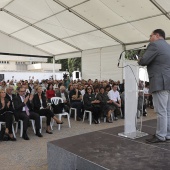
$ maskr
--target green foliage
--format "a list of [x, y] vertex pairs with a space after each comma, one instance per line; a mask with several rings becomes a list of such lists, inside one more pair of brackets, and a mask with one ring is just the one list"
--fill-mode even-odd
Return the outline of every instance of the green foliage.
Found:
[[137, 58], [135, 57], [136, 55], [140, 57], [144, 54], [145, 50], [146, 49], [142, 49], [140, 50], [133, 50], [125, 51], [125, 59], [133, 60]]
[[59, 59], [61, 60], [56, 60], [55, 63], [61, 64], [61, 68], [60, 71], [66, 71], [67, 68], [68, 70], [68, 66], [67, 62], [68, 64], [68, 59]]
[[53, 59], [52, 58], [48, 58], [47, 61], [47, 63], [53, 63]]
[[77, 70], [77, 67], [81, 72], [81, 58], [70, 58], [68, 59], [64, 59], [56, 60], [56, 64], [57, 63], [62, 65], [62, 69], [59, 71], [66, 71], [66, 69], [67, 69], [71, 77], [72, 72]]

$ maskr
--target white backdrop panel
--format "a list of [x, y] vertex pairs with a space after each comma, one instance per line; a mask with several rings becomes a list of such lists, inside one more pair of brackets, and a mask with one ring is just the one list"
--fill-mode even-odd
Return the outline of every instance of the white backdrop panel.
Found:
[[100, 49], [95, 49], [97, 50], [91, 50], [83, 51], [82, 54], [82, 79], [88, 80], [89, 78], [93, 80], [98, 79], [100, 80], [101, 77], [100, 72], [101, 72], [100, 67]]
[[122, 68], [118, 68], [117, 66], [119, 57], [121, 52], [122, 52], [122, 47], [120, 44], [119, 46], [115, 46], [106, 48], [102, 48], [101, 53], [101, 79], [104, 80], [112, 79], [116, 81], [118, 80], [122, 81], [123, 73]]

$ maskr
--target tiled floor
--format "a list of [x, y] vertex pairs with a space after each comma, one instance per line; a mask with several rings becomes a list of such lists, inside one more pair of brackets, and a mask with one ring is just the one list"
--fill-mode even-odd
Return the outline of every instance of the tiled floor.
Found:
[[[10, 170], [8, 169], [17, 170], [36, 170], [34, 169], [42, 170], [46, 170], [47, 168], [47, 142], [68, 137], [77, 135], [106, 129], [123, 125], [124, 121], [121, 119], [112, 123], [103, 123], [101, 120], [101, 123], [97, 125], [95, 124], [89, 125], [87, 121], [87, 120], [83, 123], [78, 121], [74, 121], [73, 117], [72, 119], [71, 117], [71, 128], [68, 128], [67, 119], [63, 118], [64, 123], [60, 131], [57, 130], [57, 125], [54, 125], [53, 135], [47, 134], [45, 132], [45, 121], [43, 125], [44, 128], [42, 134], [43, 134], [43, 138], [39, 138], [33, 134], [32, 128], [30, 126], [28, 133], [29, 138], [30, 136], [30, 141], [26, 141], [19, 137], [19, 131], [17, 134], [17, 141], [15, 142], [7, 141], [9, 142], [0, 142], [0, 170]], [[153, 119], [157, 116], [153, 112], [153, 110], [148, 110], [148, 116], [143, 119], [144, 121], [147, 120]]]

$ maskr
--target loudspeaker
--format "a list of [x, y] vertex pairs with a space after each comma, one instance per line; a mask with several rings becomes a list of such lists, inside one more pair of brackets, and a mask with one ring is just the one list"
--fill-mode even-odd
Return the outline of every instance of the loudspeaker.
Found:
[[0, 81], [4, 80], [4, 74], [0, 74]]
[[76, 78], [80, 79], [79, 78], [79, 72], [76, 72]]

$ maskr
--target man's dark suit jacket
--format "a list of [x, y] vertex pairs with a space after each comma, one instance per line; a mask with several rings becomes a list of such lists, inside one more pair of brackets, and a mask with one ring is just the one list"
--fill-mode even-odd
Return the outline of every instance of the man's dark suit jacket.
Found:
[[[24, 101], [23, 103], [20, 96], [16, 96], [13, 100], [14, 106], [16, 112], [22, 112], [22, 110], [25, 105]], [[26, 104], [29, 109], [29, 111], [33, 111], [32, 103], [30, 103], [29, 99]]]
[[13, 111], [14, 113], [13, 101], [16, 96], [15, 94], [12, 94], [12, 101], [11, 98], [6, 92], [6, 94], [5, 98], [9, 100], [7, 101], [10, 101], [10, 105], [11, 111]]

